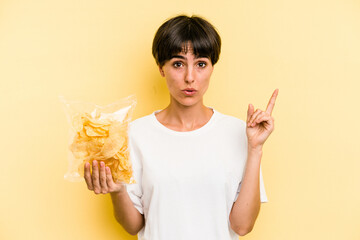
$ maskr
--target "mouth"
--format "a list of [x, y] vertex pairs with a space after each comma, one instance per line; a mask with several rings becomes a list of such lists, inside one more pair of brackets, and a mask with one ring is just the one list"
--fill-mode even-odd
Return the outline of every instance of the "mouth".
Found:
[[190, 96], [194, 95], [194, 94], [198, 91], [192, 88], [185, 88], [187, 89], [183, 89], [182, 91], [185, 95]]

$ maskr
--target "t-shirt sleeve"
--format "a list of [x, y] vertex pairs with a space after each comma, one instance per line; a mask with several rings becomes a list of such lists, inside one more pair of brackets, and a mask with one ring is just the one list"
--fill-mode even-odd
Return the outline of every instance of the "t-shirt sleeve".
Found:
[[130, 159], [132, 164], [133, 170], [134, 180], [137, 182], [133, 184], [127, 184], [126, 186], [127, 192], [135, 208], [142, 214], [144, 213], [143, 209], [142, 198], [142, 188], [141, 184], [142, 180], [142, 167], [141, 160], [139, 157], [139, 150], [134, 142], [133, 138], [132, 140], [130, 129], [129, 134], [129, 143]]
[[[267, 202], [268, 202], [267, 196], [265, 190], [262, 174], [261, 165], [260, 167], [260, 175], [259, 173], [260, 177], [259, 179], [260, 187], [259, 185], [260, 191], [260, 202], [264, 203]], [[241, 183], [240, 181], [237, 191], [234, 201], [234, 203], [237, 199], [241, 188]]]

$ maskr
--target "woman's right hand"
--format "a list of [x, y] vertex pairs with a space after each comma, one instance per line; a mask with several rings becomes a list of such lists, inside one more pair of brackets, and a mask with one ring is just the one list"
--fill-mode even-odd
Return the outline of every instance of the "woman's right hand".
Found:
[[100, 162], [100, 167], [96, 160], [95, 159], [92, 163], [92, 173], [91, 175], [90, 167], [90, 163], [86, 162], [84, 166], [84, 176], [88, 189], [92, 191], [96, 194], [119, 193], [125, 192], [126, 191], [126, 187], [124, 183], [119, 182], [119, 183], [113, 181], [113, 180], [110, 168], [106, 166], [104, 162]]

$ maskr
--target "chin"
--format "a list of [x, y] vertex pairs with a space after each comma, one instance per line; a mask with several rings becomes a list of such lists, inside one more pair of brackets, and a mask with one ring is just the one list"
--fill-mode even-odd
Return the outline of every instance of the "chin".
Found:
[[176, 100], [179, 104], [184, 106], [185, 107], [190, 107], [198, 104], [199, 102], [199, 100], [195, 98], [192, 98], [188, 97], [190, 98], [180, 99], [181, 100], [176, 99]]

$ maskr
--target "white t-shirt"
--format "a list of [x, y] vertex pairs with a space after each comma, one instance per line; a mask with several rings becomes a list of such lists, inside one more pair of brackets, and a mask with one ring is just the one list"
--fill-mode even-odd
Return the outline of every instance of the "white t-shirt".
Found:
[[[130, 125], [129, 132], [130, 155], [133, 167], [136, 184], [127, 185], [127, 191], [135, 207], [145, 218], [145, 225], [138, 234], [138, 240], [197, 240], [201, 239], [212, 240], [238, 240], [238, 236], [230, 227], [229, 215], [234, 202], [237, 198], [247, 158], [247, 147], [246, 124], [243, 120], [230, 116], [222, 114], [213, 109], [213, 114], [211, 118], [205, 125], [198, 129], [186, 132], [180, 132], [169, 129], [160, 123], [155, 116], [156, 111], [151, 114], [133, 121]], [[267, 202], [267, 197], [265, 191], [260, 168], [260, 202]]]

